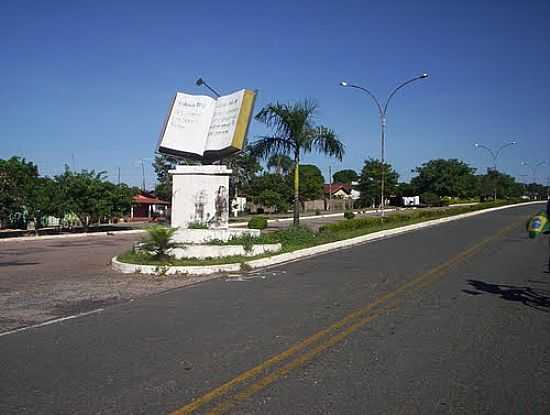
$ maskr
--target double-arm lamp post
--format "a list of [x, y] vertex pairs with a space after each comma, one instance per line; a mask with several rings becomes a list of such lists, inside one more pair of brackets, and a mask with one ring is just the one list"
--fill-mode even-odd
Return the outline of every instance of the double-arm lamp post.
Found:
[[[536, 183], [536, 173], [538, 168], [548, 162], [545, 160], [532, 165], [527, 162], [523, 161], [522, 160], [521, 165], [526, 167], [530, 169], [532, 173], [532, 177], [533, 183]], [[527, 186], [526, 184], [526, 188], [527, 190]], [[536, 195], [535, 198], [536, 200]]]
[[379, 113], [381, 133], [381, 166], [382, 170], [381, 177], [381, 187], [380, 192], [381, 200], [380, 205], [381, 211], [381, 215], [384, 216], [384, 211], [385, 199], [384, 195], [385, 173], [385, 135], [386, 117], [388, 109], [388, 106], [393, 96], [402, 88], [418, 80], [429, 78], [429, 74], [423, 73], [398, 85], [388, 96], [385, 102], [382, 104], [374, 94], [366, 88], [343, 81], [340, 82], [340, 86], [358, 89], [368, 94], [375, 103], [378, 109]]
[[545, 160], [543, 161], [541, 161], [533, 165], [529, 164], [528, 162], [522, 161], [521, 164], [522, 165], [530, 169], [532, 173], [533, 183], [536, 183], [536, 173], [538, 168], [548, 162]]
[[[495, 151], [489, 147], [478, 143], [474, 144], [474, 147], [478, 149], [483, 149], [489, 152], [493, 160], [493, 169], [496, 174], [497, 170], [497, 161], [499, 156], [504, 149], [518, 143], [516, 141], [512, 141], [502, 145]], [[497, 197], [497, 180], [495, 176], [495, 178], [494, 200], [496, 201]]]

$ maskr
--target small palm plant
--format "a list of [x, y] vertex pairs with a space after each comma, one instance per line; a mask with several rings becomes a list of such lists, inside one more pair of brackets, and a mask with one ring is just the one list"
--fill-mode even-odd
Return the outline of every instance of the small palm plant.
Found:
[[154, 225], [147, 228], [147, 238], [141, 243], [141, 248], [146, 251], [153, 252], [155, 257], [158, 259], [167, 259], [171, 256], [168, 253], [171, 249], [183, 246], [179, 243], [172, 241], [172, 237], [178, 228], [172, 228], [159, 225]]

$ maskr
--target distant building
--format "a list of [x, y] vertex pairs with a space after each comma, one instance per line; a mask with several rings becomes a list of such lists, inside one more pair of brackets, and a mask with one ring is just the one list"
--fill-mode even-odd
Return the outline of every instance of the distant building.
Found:
[[159, 199], [151, 193], [142, 192], [142, 193], [135, 195], [132, 199], [130, 214], [130, 221], [146, 221], [155, 219], [161, 217], [167, 217], [170, 203]]
[[329, 198], [332, 193], [332, 198], [337, 199], [347, 199], [352, 198], [352, 184], [336, 183], [330, 184], [324, 184], [324, 190], [325, 198]]

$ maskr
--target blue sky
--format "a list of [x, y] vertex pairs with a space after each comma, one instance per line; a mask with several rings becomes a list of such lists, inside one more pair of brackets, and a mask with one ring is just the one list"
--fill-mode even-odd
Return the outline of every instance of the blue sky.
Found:
[[[381, 2], [359, 1], [294, 1], [110, 2], [74, 1], [36, 2], [24, 1], [3, 2], [0, 18], [0, 159], [20, 155], [38, 163], [43, 174], [57, 174], [74, 159], [76, 168], [106, 170], [113, 181], [120, 167], [122, 180], [134, 184], [141, 183], [140, 159], [146, 159], [148, 188], [154, 184], [150, 164], [166, 109], [174, 92], [207, 93], [193, 83], [200, 76], [223, 93], [246, 87], [260, 90], [255, 109], [270, 102], [314, 98], [320, 106], [319, 123], [334, 129], [346, 145], [347, 153], [342, 163], [315, 155], [304, 158], [327, 172], [330, 164], [334, 171], [344, 168], [360, 169], [366, 157], [379, 157], [379, 129], [376, 108], [364, 93], [337, 86], [342, 78], [366, 87], [382, 98], [399, 82], [425, 71], [432, 77], [402, 90], [393, 100], [388, 115], [386, 158], [406, 180], [415, 166], [433, 158], [459, 158], [482, 170], [490, 164], [489, 155], [472, 147], [477, 141], [493, 147], [516, 138], [520, 144], [501, 154], [499, 168], [519, 178], [528, 171], [519, 164], [523, 160], [534, 162], [550, 158], [550, 5], [549, 1], [403, 1]], [[249, 135], [251, 141], [264, 129], [253, 121]], [[550, 164], [539, 170], [540, 180], [550, 175]]]

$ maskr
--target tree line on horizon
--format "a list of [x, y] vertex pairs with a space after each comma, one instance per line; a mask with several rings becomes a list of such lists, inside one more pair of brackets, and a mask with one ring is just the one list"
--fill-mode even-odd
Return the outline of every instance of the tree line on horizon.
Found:
[[[293, 207], [295, 225], [299, 223], [300, 207], [304, 201], [319, 199], [324, 196], [324, 178], [318, 166], [300, 163], [304, 154], [316, 152], [341, 160], [345, 152], [344, 144], [333, 130], [315, 123], [318, 107], [314, 102], [307, 100], [288, 104], [274, 103], [266, 105], [254, 118], [265, 125], [271, 132], [248, 145], [242, 152], [229, 159], [226, 163], [233, 171], [230, 181], [230, 197], [245, 196], [257, 203], [284, 213]], [[41, 177], [35, 164], [19, 157], [13, 157], [7, 160], [0, 160], [0, 226], [8, 224], [22, 226], [31, 221], [40, 226], [49, 215], [62, 218], [69, 214], [76, 216], [84, 227], [103, 220], [126, 216], [130, 209], [132, 196], [139, 192], [139, 188], [109, 182], [103, 172], [89, 171], [73, 172], [67, 166], [63, 174], [52, 177]], [[376, 206], [380, 204], [380, 189], [383, 176], [386, 196], [420, 196], [425, 204], [434, 205], [442, 203], [443, 199], [478, 199], [482, 201], [495, 197], [505, 199], [527, 195], [531, 198], [545, 198], [549, 188], [533, 182], [527, 185], [519, 183], [511, 176], [496, 170], [478, 176], [475, 169], [459, 159], [436, 159], [423, 164], [414, 170], [416, 174], [409, 183], [399, 182], [399, 176], [391, 164], [368, 157], [360, 173], [348, 168], [333, 175], [334, 181], [348, 184], [358, 182], [356, 188], [361, 195], [356, 207]], [[172, 184], [168, 171], [182, 161], [169, 156], [161, 155], [155, 158], [153, 165], [158, 181], [154, 192], [163, 200], [171, 200]], [[189, 159], [187, 163], [198, 163]]]

